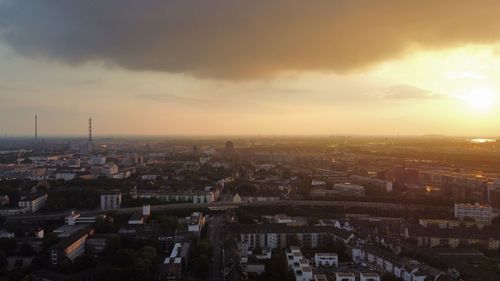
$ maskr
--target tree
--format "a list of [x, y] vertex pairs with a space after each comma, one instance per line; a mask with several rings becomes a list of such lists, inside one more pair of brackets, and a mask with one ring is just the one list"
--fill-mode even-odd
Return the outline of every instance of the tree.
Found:
[[123, 268], [132, 267], [135, 263], [135, 252], [131, 249], [119, 249], [113, 258], [113, 263], [116, 267]]
[[5, 252], [1, 251], [0, 252], [0, 275], [3, 275], [6, 271], [7, 266], [8, 264]]
[[210, 259], [205, 255], [203, 254], [198, 257], [194, 259], [195, 273], [196, 277], [201, 278], [202, 278], [206, 277], [209, 271], [210, 263]]
[[319, 219], [315, 217], [309, 217], [308, 220], [308, 225], [314, 225], [319, 224]]
[[74, 261], [74, 266], [76, 271], [81, 271], [95, 266], [96, 264], [95, 260], [94, 259], [91, 255], [85, 254], [81, 256], [76, 258]]
[[16, 242], [14, 239], [6, 238], [0, 238], [0, 250], [7, 254], [14, 254], [16, 250], [17, 246]]
[[176, 217], [170, 216], [161, 216], [158, 218], [158, 222], [159, 224], [161, 229], [165, 231], [175, 231], [179, 226], [179, 224]]
[[22, 256], [32, 256], [33, 254], [34, 253], [31, 245], [26, 243], [22, 243], [19, 249], [19, 254]]
[[209, 240], [205, 239], [200, 239], [197, 244], [194, 250], [193, 255], [194, 257], [198, 257], [202, 255], [204, 255], [210, 258], [211, 260], [213, 248]]
[[120, 248], [120, 244], [121, 244], [119, 236], [113, 236], [115, 237], [110, 237], [107, 241], [106, 246], [104, 251], [106, 255], [112, 255], [116, 253]]

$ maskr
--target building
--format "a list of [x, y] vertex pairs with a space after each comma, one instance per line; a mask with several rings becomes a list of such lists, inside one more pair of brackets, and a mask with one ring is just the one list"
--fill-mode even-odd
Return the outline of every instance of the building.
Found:
[[137, 198], [144, 199], [151, 199], [155, 198], [165, 202], [190, 202], [196, 204], [205, 204], [214, 202], [217, 198], [216, 199], [216, 194], [212, 191], [202, 191], [180, 192], [167, 192], [155, 190], [139, 190], [137, 194]]
[[378, 273], [374, 272], [361, 272], [360, 275], [360, 281], [380, 281], [381, 279], [380, 275]]
[[235, 227], [234, 232], [239, 233], [240, 243], [246, 243], [251, 250], [257, 247], [262, 248], [276, 249], [279, 248], [283, 249], [287, 247], [297, 245], [299, 242], [302, 247], [309, 248], [316, 248], [322, 245], [324, 241], [330, 240], [338, 241], [346, 243], [353, 239], [354, 235], [350, 232], [345, 231], [331, 226], [291, 226], [284, 224], [257, 224], [253, 225], [239, 225]]
[[443, 170], [431, 170], [429, 171], [418, 171], [418, 177], [419, 183], [423, 185], [430, 185], [436, 187], [444, 187], [451, 184], [459, 185], [463, 186], [480, 187], [485, 187], [487, 179], [480, 175], [467, 173], [460, 173], [451, 171]]
[[22, 208], [25, 208], [27, 212], [37, 212], [40, 208], [44, 206], [47, 200], [47, 193], [41, 192], [35, 192], [21, 197], [20, 201], [18, 202], [18, 206]]
[[102, 210], [108, 210], [119, 209], [121, 205], [121, 193], [113, 193], [111, 194], [102, 194], [100, 198], [101, 211]]
[[349, 183], [338, 183], [334, 185], [332, 189], [333, 191], [340, 195], [347, 195], [345, 196], [352, 195], [364, 195], [365, 191], [363, 186]]
[[327, 277], [325, 276], [327, 275], [321, 274], [315, 274], [314, 277], [314, 281], [328, 281]]
[[491, 222], [492, 218], [492, 207], [488, 205], [482, 205], [478, 203], [473, 204], [463, 203], [455, 203], [454, 208], [454, 212], [455, 218], [462, 220], [471, 219], [475, 221], [486, 222]]
[[9, 205], [10, 201], [10, 199], [8, 195], [0, 195], [0, 206], [5, 206]]
[[86, 241], [89, 236], [93, 234], [94, 230], [86, 228], [75, 232], [70, 236], [62, 240], [54, 246], [49, 250], [49, 259], [52, 265], [56, 265], [60, 264], [63, 260], [67, 259], [73, 261], [78, 257], [84, 254], [85, 252]]
[[65, 224], [69, 225], [82, 224], [91, 224], [96, 222], [97, 217], [95, 216], [81, 216], [81, 214], [75, 211], [72, 211], [69, 215], [65, 217]]
[[200, 212], [193, 212], [189, 218], [188, 219], [188, 231], [191, 232], [195, 233], [196, 236], [199, 237], [201, 231], [205, 224], [206, 219], [204, 215]]
[[338, 255], [334, 253], [315, 253], [315, 263], [316, 267], [321, 267], [319, 266], [328, 267], [338, 267]]
[[346, 272], [336, 272], [335, 275], [336, 281], [356, 281], [355, 275], [354, 273]]
[[458, 228], [463, 226], [468, 227], [476, 226], [480, 229], [482, 229], [489, 224], [488, 222], [474, 221], [451, 220], [439, 219], [419, 219], [419, 224], [426, 228], [428, 227], [449, 228]]
[[157, 280], [168, 281], [179, 281], [183, 279], [183, 276], [187, 269], [188, 264], [189, 252], [189, 243], [176, 243], [172, 249], [169, 256], [165, 258], [164, 262], [159, 266]]
[[140, 213], [135, 213], [129, 218], [128, 223], [130, 225], [140, 225], [144, 224], [144, 216]]
[[475, 229], [459, 228], [448, 229], [444, 228], [431, 228], [417, 227], [410, 230], [409, 236], [416, 239], [419, 247], [444, 247], [455, 248], [463, 246], [468, 246], [481, 245], [485, 248], [491, 250], [498, 250], [500, 247], [500, 238], [496, 232], [492, 231], [479, 231]]
[[106, 157], [104, 156], [92, 156], [89, 161], [92, 166], [100, 165], [104, 165], [106, 162]]
[[496, 180], [487, 183], [487, 200], [492, 206], [496, 207], [500, 207], [500, 179], [494, 179]]
[[310, 267], [309, 262], [302, 254], [299, 247], [295, 246], [291, 246], [285, 253], [286, 255], [288, 267], [293, 273], [296, 281], [309, 281], [313, 279], [313, 274], [311, 266]]
[[229, 141], [226, 141], [224, 149], [224, 153], [227, 154], [232, 154], [234, 151], [234, 145], [232, 141], [228, 140]]
[[107, 162], [109, 163], [104, 164], [101, 169], [101, 173], [108, 177], [114, 177], [112, 176], [118, 174], [119, 170], [118, 166], [115, 164], [111, 162]]
[[[423, 263], [410, 259], [401, 257], [390, 251], [374, 246], [365, 246], [363, 249], [365, 258], [364, 260], [370, 268], [372, 268], [379, 272], [388, 272], [405, 281], [413, 281], [436, 280], [442, 276], [447, 275], [442, 271], [437, 269]], [[377, 280], [375, 276], [373, 280]], [[371, 274], [368, 274], [369, 279]]]
[[375, 178], [352, 175], [351, 177], [353, 181], [358, 182], [364, 184], [369, 184], [377, 187], [387, 192], [392, 192], [393, 190], [393, 182], [391, 181]]
[[104, 253], [109, 239], [112, 239], [118, 236], [115, 234], [97, 234], [89, 237], [86, 241], [86, 251], [91, 254], [95, 256], [98, 256], [103, 254]]

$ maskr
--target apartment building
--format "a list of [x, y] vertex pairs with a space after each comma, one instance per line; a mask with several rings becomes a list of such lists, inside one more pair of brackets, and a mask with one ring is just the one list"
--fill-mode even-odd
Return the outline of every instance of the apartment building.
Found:
[[462, 220], [467, 219], [471, 219], [475, 221], [484, 222], [491, 222], [492, 218], [492, 207], [488, 205], [484, 205], [477, 203], [473, 204], [465, 203], [455, 203], [454, 208], [454, 212], [455, 218]]
[[240, 242], [248, 244], [248, 248], [257, 248], [255, 247], [275, 249], [279, 248], [283, 249], [290, 246], [297, 245], [297, 243], [306, 248], [316, 248], [323, 244], [322, 243], [328, 239], [339, 241], [346, 243], [353, 239], [354, 235], [350, 232], [339, 229], [332, 226], [289, 226], [285, 224], [257, 224], [255, 225], [238, 225], [234, 231], [239, 234]]
[[309, 281], [313, 279], [313, 272], [308, 260], [303, 256], [299, 247], [295, 246], [291, 246], [290, 248], [286, 250], [286, 254], [288, 267], [293, 273], [296, 281]]
[[49, 259], [52, 265], [56, 265], [60, 263], [66, 259], [73, 261], [78, 257], [84, 254], [85, 252], [86, 241], [88, 237], [94, 233], [93, 229], [86, 228], [75, 232], [70, 236], [62, 240], [50, 249], [49, 254]]
[[18, 207], [25, 208], [27, 212], [37, 212], [40, 208], [44, 206], [46, 202], [48, 197], [47, 193], [43, 192], [36, 192], [21, 197], [21, 198], [18, 203]]
[[436, 280], [441, 276], [445, 276], [444, 272], [423, 263], [418, 262], [418, 261], [401, 257], [387, 250], [374, 246], [366, 246], [362, 249], [364, 257], [364, 260], [370, 267], [375, 269], [380, 272], [388, 272], [405, 281], [415, 281]]
[[316, 267], [324, 266], [325, 267], [338, 267], [338, 255], [334, 253], [315, 253], [315, 257], [314, 258]]

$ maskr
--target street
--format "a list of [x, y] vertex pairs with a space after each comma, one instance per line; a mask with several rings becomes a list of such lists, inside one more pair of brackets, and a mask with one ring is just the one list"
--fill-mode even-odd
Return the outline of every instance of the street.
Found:
[[223, 264], [222, 257], [222, 252], [223, 230], [224, 226], [223, 225], [223, 215], [217, 215], [209, 218], [208, 238], [212, 244], [213, 248], [213, 255], [212, 262], [210, 267], [209, 276], [210, 280], [215, 281], [219, 281], [223, 280], [222, 273], [222, 268]]

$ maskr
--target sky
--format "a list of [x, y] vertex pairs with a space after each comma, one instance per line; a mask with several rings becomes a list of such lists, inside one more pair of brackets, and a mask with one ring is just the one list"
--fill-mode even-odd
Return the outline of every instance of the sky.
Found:
[[311, 1], [291, 0], [174, 0], [168, 1], [0, 0], [0, 134], [15, 136], [32, 135], [34, 114], [38, 115], [40, 136], [86, 134], [88, 117], [93, 117], [94, 136], [117, 135], [417, 135], [433, 134], [479, 136], [500, 136], [500, 16], [500, 1], [431, 0], [411, 1], [389, 0], [315, 0]]

